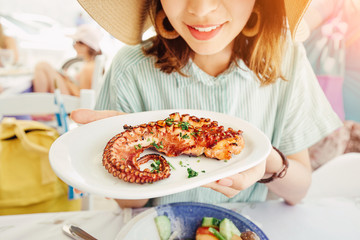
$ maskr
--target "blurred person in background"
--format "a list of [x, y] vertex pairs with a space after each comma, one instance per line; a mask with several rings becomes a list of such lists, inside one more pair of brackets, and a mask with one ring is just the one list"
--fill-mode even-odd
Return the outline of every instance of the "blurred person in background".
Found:
[[[0, 24], [0, 49], [8, 49], [13, 51], [14, 59], [14, 63], [13, 61], [14, 65], [18, 60], [19, 55], [18, 50], [17, 44], [16, 40], [12, 37], [8, 36], [6, 36], [3, 30], [1, 23]], [[2, 65], [0, 60], [0, 62], [0, 68]]]
[[316, 169], [337, 156], [349, 152], [360, 152], [360, 41], [360, 0], [312, 0], [304, 17], [304, 25], [308, 28], [308, 32], [302, 39], [306, 39], [304, 43], [307, 53], [309, 59], [321, 85], [333, 108], [344, 122], [344, 126], [310, 148], [309, 149], [312, 167]]
[[[18, 49], [16, 40], [12, 37], [8, 36], [6, 36], [3, 30], [1, 23], [0, 24], [0, 50], [3, 49], [8, 49], [13, 51], [14, 62], [12, 63], [15, 64], [18, 60]], [[1, 85], [0, 86], [0, 94], [3, 90], [3, 89]], [[0, 59], [0, 67], [4, 67], [3, 66]]]
[[[342, 107], [345, 114], [344, 119], [360, 122], [360, 63], [360, 0], [313, 0], [310, 5], [304, 17], [304, 19], [310, 31], [310, 37], [303, 43], [308, 51], [309, 58], [314, 68], [315, 72], [318, 70], [315, 65], [320, 63], [321, 59], [312, 59], [313, 54], [322, 54], [327, 51], [329, 54], [338, 55], [334, 59], [334, 66], [330, 66], [330, 62], [321, 68], [329, 67], [331, 71], [341, 67], [338, 72], [338, 76], [343, 77], [343, 83], [336, 87], [340, 91], [338, 95], [343, 99], [335, 99], [339, 102], [344, 102]], [[321, 44], [325, 44], [325, 38], [330, 39], [329, 43], [331, 43], [335, 46], [325, 46], [327, 49], [321, 48]], [[329, 88], [336, 83], [327, 83]], [[333, 39], [338, 39], [339, 43], [334, 43]], [[344, 90], [341, 92], [341, 86]]]
[[78, 96], [80, 95], [80, 89], [90, 89], [91, 87], [92, 78], [95, 66], [95, 57], [101, 54], [100, 43], [103, 35], [99, 29], [92, 25], [85, 24], [80, 26], [79, 26], [75, 34], [70, 36], [73, 40], [73, 46], [77, 53], [77, 57], [82, 59], [84, 63], [76, 76], [72, 77], [65, 72], [59, 71], [55, 69], [49, 64], [46, 62], [41, 62], [36, 65], [34, 74], [33, 85], [33, 92], [54, 92], [55, 86], [57, 86], [63, 94]]

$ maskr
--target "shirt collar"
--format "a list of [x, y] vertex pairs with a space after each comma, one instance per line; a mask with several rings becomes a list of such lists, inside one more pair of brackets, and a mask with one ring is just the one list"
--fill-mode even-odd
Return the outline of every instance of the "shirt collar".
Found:
[[219, 85], [224, 82], [225, 82], [229, 75], [239, 73], [244, 75], [244, 70], [247, 71], [249, 70], [242, 60], [238, 60], [238, 67], [233, 61], [230, 66], [226, 71], [215, 77], [208, 74], [202, 70], [190, 59], [186, 66], [181, 71], [188, 76], [183, 76], [177, 72], [176, 75], [177, 84], [178, 88], [185, 87], [192, 84], [199, 83], [209, 86], [214, 86]]

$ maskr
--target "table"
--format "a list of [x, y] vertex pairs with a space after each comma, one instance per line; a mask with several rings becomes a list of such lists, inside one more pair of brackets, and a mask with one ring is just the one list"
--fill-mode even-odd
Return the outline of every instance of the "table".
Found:
[[0, 85], [4, 90], [0, 93], [3, 95], [8, 94], [12, 94], [21, 93], [29, 89], [32, 85], [32, 81], [33, 73], [30, 69], [22, 67], [18, 67], [16, 68], [6, 69], [0, 68]]
[[[221, 204], [221, 206], [231, 209], [239, 213], [248, 218], [260, 227], [267, 235], [269, 239], [282, 240], [327, 239], [325, 240], [337, 239], [356, 240], [360, 239], [360, 198], [324, 198], [307, 200], [302, 203], [295, 206], [289, 206], [278, 200], [274, 200], [261, 203], [243, 203]], [[63, 224], [74, 224], [79, 226], [86, 230], [98, 239], [110, 240], [115, 239], [122, 226], [134, 216], [145, 210], [146, 209], [117, 209], [113, 211], [92, 211], [49, 213], [4, 216], [0, 216], [0, 238], [9, 240], [16, 239], [35, 239], [39, 240], [51, 239], [68, 240], [71, 239], [62, 233], [62, 228]]]

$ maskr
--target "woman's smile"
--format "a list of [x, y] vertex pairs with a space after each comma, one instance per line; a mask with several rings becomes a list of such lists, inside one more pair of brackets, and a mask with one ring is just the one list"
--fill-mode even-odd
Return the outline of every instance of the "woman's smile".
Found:
[[206, 56], [217, 54], [225, 56], [228, 62], [231, 57], [231, 52], [233, 41], [240, 33], [248, 20], [254, 6], [255, 0], [210, 0], [205, 1], [195, 0], [161, 0], [162, 7], [171, 25], [190, 47], [195, 54]]
[[191, 25], [193, 26], [187, 25], [187, 26], [189, 30], [193, 37], [199, 40], [208, 40], [212, 38], [217, 35], [217, 34], [222, 28], [223, 24], [219, 24], [215, 25]]

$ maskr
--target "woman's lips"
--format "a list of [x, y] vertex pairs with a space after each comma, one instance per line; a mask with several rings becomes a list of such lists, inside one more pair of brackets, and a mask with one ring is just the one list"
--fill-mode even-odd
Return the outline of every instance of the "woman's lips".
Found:
[[218, 25], [191, 25], [193, 26], [187, 25], [187, 26], [189, 30], [193, 37], [199, 40], [208, 40], [214, 37], [221, 29], [223, 25], [224, 24], [220, 24]]

